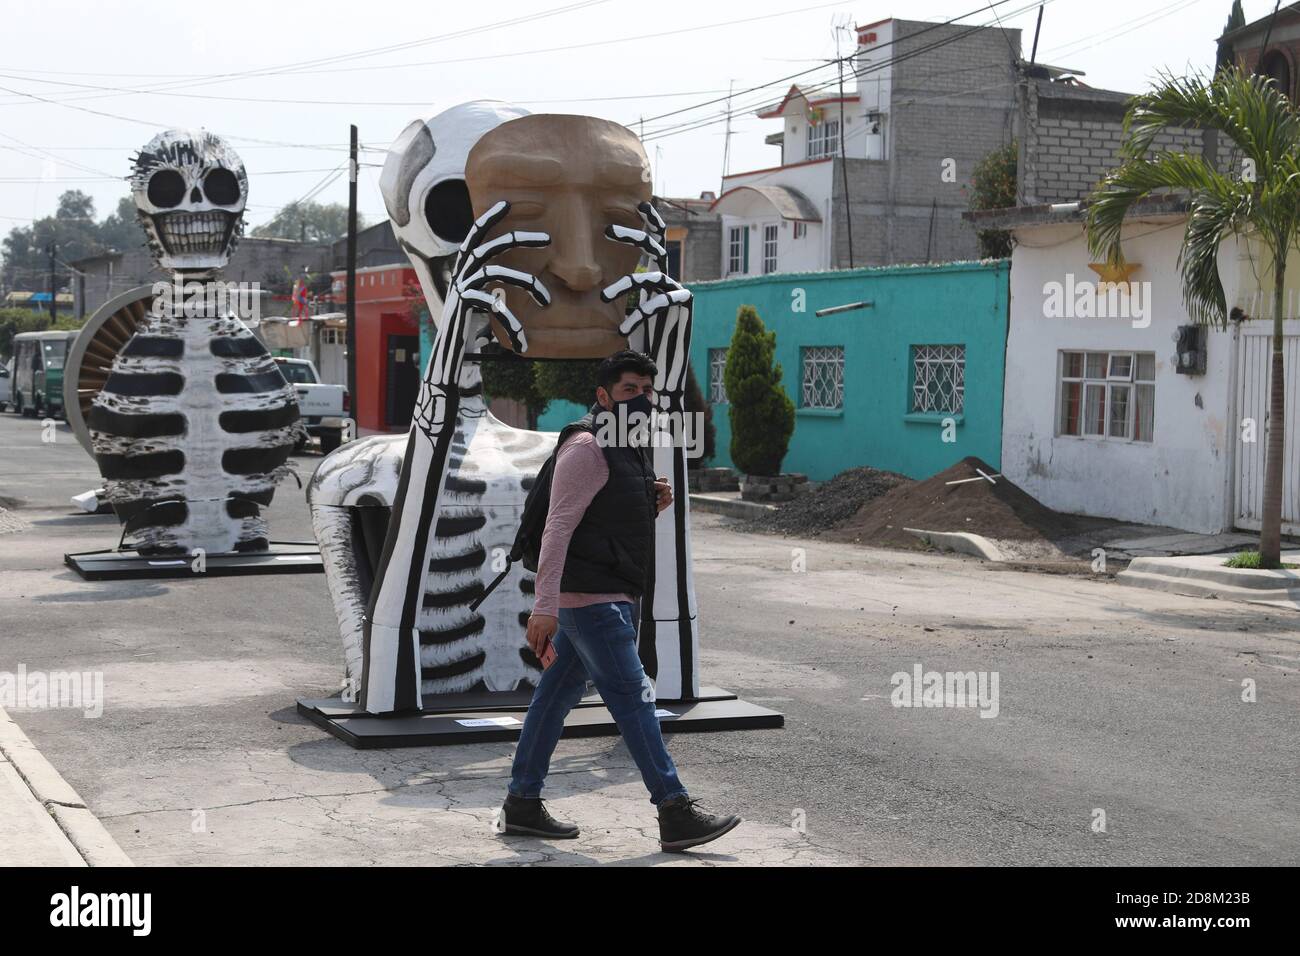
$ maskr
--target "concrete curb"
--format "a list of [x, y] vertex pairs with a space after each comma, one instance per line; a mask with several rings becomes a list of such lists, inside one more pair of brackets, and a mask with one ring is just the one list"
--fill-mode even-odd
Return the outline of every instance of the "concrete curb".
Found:
[[993, 542], [979, 535], [965, 532], [941, 532], [910, 528], [904, 528], [903, 530], [939, 547], [975, 556], [985, 560], [1001, 562], [1005, 560], [1004, 556]]
[[0, 752], [22, 779], [36, 800], [51, 814], [66, 838], [79, 856], [90, 866], [134, 866], [103, 825], [85, 805], [79, 796], [40, 752], [7, 713], [0, 707]]
[[[1300, 573], [1289, 569], [1269, 570], [1238, 569], [1223, 567], [1223, 561], [1229, 556], [1221, 554], [1204, 556], [1166, 557], [1136, 557], [1126, 569], [1116, 576], [1116, 580], [1123, 584], [1206, 598], [1216, 598], [1300, 610]], [[1300, 563], [1300, 553], [1291, 552], [1282, 554], [1285, 563]]]
[[753, 519], [762, 517], [777, 510], [777, 506], [756, 502], [750, 502], [739, 499], [700, 493], [690, 493], [689, 499], [692, 510], [738, 518]]

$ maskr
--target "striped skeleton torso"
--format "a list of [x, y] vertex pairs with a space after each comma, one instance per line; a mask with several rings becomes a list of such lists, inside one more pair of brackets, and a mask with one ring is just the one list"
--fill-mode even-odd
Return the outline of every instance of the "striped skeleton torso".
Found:
[[[517, 429], [499, 421], [487, 410], [479, 383], [473, 382], [462, 394], [419, 612], [421, 691], [423, 695], [522, 689], [536, 685], [542, 670], [524, 641], [527, 620], [532, 608], [534, 575], [515, 563], [503, 583], [473, 612], [467, 607], [501, 571], [517, 532], [526, 494], [554, 446], [558, 434]], [[327, 581], [340, 623], [349, 679], [361, 680], [362, 628], [370, 581], [367, 557], [359, 552], [357, 523], [366, 511], [378, 511], [381, 538], [396, 491], [406, 436], [379, 436], [342, 446], [323, 462], [309, 485], [313, 522], [325, 562]]]
[[300, 429], [295, 395], [262, 344], [236, 316], [218, 314], [190, 316], [150, 314], [149, 323], [117, 354], [103, 389], [95, 398], [88, 419], [93, 449], [115, 510], [142, 554], [187, 553], [198, 547], [209, 553], [266, 550], [269, 530], [260, 509], [269, 504]]

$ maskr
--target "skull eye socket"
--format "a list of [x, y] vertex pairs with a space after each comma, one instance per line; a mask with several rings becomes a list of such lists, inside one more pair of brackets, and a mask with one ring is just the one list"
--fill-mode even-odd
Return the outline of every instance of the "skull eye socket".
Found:
[[184, 178], [178, 171], [170, 169], [158, 170], [150, 179], [147, 188], [147, 195], [150, 203], [159, 208], [171, 208], [180, 204], [186, 194], [186, 184]]
[[217, 168], [210, 171], [205, 177], [203, 183], [203, 191], [209, 201], [217, 205], [234, 205], [240, 199], [240, 189], [237, 177], [229, 169]]
[[471, 201], [466, 184], [462, 179], [447, 179], [435, 185], [427, 194], [424, 205], [425, 219], [433, 233], [445, 242], [458, 244], [464, 240], [474, 220]]

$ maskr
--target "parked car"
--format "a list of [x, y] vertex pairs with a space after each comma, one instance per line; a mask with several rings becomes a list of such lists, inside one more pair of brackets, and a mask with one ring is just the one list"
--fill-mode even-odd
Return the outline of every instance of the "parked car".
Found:
[[308, 360], [276, 357], [275, 361], [285, 379], [295, 390], [302, 420], [309, 435], [318, 438], [322, 453], [327, 454], [339, 447], [342, 441], [344, 425], [350, 409], [350, 398], [344, 386], [321, 383], [315, 365]]
[[12, 359], [4, 365], [0, 365], [0, 412], [4, 412], [12, 401], [12, 373], [11, 369], [12, 363]]
[[14, 351], [11, 384], [12, 393], [11, 400], [15, 411], [26, 416], [46, 417], [63, 414], [63, 371], [69, 347], [79, 332], [74, 330], [19, 333], [13, 340]]

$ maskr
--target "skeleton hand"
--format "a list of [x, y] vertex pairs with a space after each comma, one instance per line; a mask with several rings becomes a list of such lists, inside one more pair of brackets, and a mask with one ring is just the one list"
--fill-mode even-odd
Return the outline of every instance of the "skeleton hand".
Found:
[[[486, 311], [498, 317], [515, 351], [526, 352], [527, 343], [523, 326], [505, 303], [504, 297], [485, 288], [491, 283], [502, 283], [524, 288], [542, 305], [550, 304], [550, 293], [538, 279], [521, 271], [502, 266], [485, 264], [491, 259], [513, 248], [546, 246], [551, 239], [546, 233], [512, 231], [488, 241], [482, 239], [508, 212], [509, 204], [501, 200], [474, 223], [462, 244], [454, 267], [437, 337], [414, 414], [415, 423], [430, 440], [449, 425], [449, 398], [453, 403], [468, 339], [475, 326], [470, 320], [470, 313]], [[478, 329], [482, 336], [488, 335], [488, 326]]]
[[437, 335], [418, 399], [384, 547], [363, 624], [364, 681], [360, 705], [374, 714], [418, 708], [421, 700], [420, 638], [416, 623], [432, 552], [448, 460], [459, 413], [462, 363], [473, 322], [470, 313], [485, 311], [498, 317], [516, 350], [527, 349], [523, 328], [501, 298], [484, 290], [489, 283], [498, 282], [525, 288], [544, 306], [551, 298], [539, 280], [515, 269], [485, 264], [493, 257], [514, 247], [547, 245], [550, 237], [543, 233], [512, 232], [484, 242], [483, 236], [508, 212], [508, 203], [499, 202], [473, 224], [458, 255]]
[[606, 287], [601, 294], [602, 300], [608, 302], [635, 288], [640, 293], [637, 307], [621, 324], [620, 333], [631, 336], [638, 333], [643, 343], [642, 350], [654, 360], [659, 370], [654, 386], [660, 406], [666, 410], [681, 410], [688, 364], [693, 302], [693, 294], [666, 272], [666, 248], [663, 242], [665, 223], [653, 206], [647, 202], [639, 205], [644, 227], [640, 230], [618, 225], [608, 226], [604, 235], [613, 240], [634, 245], [652, 257], [657, 270], [626, 275]]

